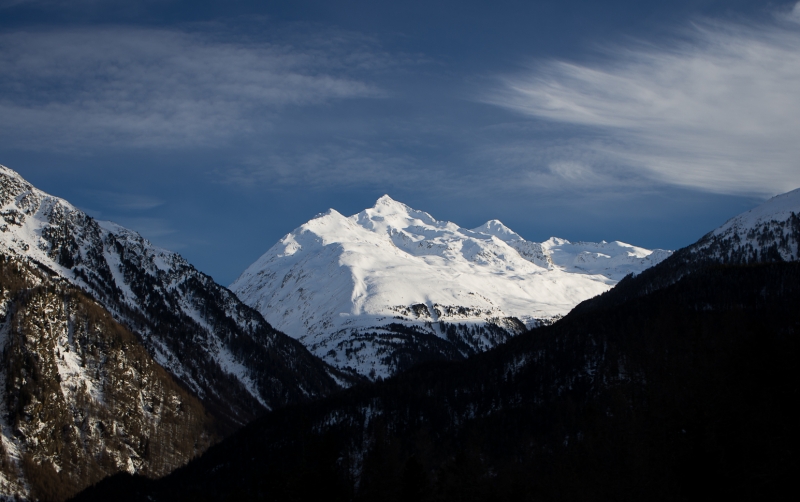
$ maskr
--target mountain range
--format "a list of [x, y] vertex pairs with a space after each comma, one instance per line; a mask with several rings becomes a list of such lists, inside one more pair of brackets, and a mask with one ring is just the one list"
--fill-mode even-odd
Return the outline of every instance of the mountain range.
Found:
[[359, 385], [320, 401], [276, 411], [250, 424], [184, 467], [159, 481], [123, 474], [108, 478], [75, 499], [81, 501], [116, 500], [354, 500], [363, 501], [678, 500], [737, 499], [783, 500], [791, 497], [798, 468], [796, 413], [800, 332], [800, 274], [800, 190], [794, 190], [737, 217], [640, 274], [627, 276], [614, 288], [582, 303], [554, 324], [523, 332], [501, 345], [463, 361], [432, 361], [382, 381]]
[[[552, 238], [542, 243], [528, 242], [496, 220], [469, 231], [383, 196], [374, 207], [347, 218], [332, 210], [291, 232], [242, 274], [228, 290], [175, 253], [156, 247], [132, 230], [94, 219], [62, 199], [41, 192], [9, 168], [0, 167], [0, 499], [63, 500], [108, 476], [113, 476], [79, 497], [89, 500], [307, 498], [320, 485], [332, 499], [486, 499], [491, 494], [550, 494], [560, 486], [594, 486], [590, 480], [640, 472], [643, 486], [654, 488], [654, 471], [628, 471], [614, 459], [598, 470], [606, 454], [639, 456], [654, 470], [660, 454], [675, 460], [657, 488], [672, 494], [688, 478], [673, 469], [702, 449], [714, 463], [732, 453], [725, 440], [763, 457], [765, 451], [793, 470], [791, 450], [777, 452], [763, 430], [790, 434], [783, 404], [793, 387], [789, 362], [796, 359], [796, 265], [800, 235], [800, 190], [779, 196], [729, 222], [678, 252], [651, 251], [619, 242], [584, 243]], [[691, 432], [692, 442], [654, 440], [677, 427]], [[545, 472], [555, 465], [551, 481], [530, 483], [520, 472]], [[631, 429], [638, 439], [608, 450], [603, 447]], [[773, 364], [777, 379], [766, 393], [762, 373]], [[755, 399], [766, 415], [753, 416], [747, 403]], [[731, 431], [745, 429], [759, 425], [740, 442]], [[720, 410], [742, 418], [734, 424]], [[688, 423], [680, 413], [697, 410]], [[758, 471], [764, 480], [783, 477]], [[474, 486], [457, 497], [457, 486]], [[171, 474], [158, 483], [146, 480]]]
[[371, 378], [387, 377], [423, 361], [438, 359], [462, 359], [493, 347], [530, 328], [549, 323], [565, 314], [581, 301], [606, 291], [628, 274], [641, 272], [668, 257], [671, 251], [652, 251], [620, 242], [572, 242], [554, 237], [541, 243], [527, 241], [495, 219], [471, 231], [409, 207], [384, 195], [374, 206], [348, 218], [331, 209], [289, 233], [248, 268], [229, 288], [243, 301], [260, 312], [273, 326], [304, 343], [314, 354], [340, 369], [353, 371]]

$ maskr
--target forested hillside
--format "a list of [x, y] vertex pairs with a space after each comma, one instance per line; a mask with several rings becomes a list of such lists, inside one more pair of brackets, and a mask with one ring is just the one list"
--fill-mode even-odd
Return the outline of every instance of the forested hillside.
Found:
[[210, 450], [202, 457], [159, 482], [119, 474], [77, 497], [77, 501], [148, 497], [152, 500], [472, 500], [691, 500], [712, 496], [777, 500], [790, 491], [798, 468], [796, 418], [793, 408], [797, 397], [800, 314], [800, 264], [795, 262], [741, 266], [707, 266], [659, 290], [573, 313], [555, 324], [529, 332], [498, 348], [464, 362], [429, 364], [384, 382], [358, 387], [322, 402], [285, 409], [260, 419]]

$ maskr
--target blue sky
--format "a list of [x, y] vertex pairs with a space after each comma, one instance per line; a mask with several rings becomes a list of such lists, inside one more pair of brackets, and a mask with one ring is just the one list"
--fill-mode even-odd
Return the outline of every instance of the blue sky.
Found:
[[205, 1], [0, 0], [0, 163], [16, 170], [43, 190], [67, 199], [99, 219], [110, 219], [135, 230], [157, 244], [177, 251], [225, 285], [287, 232], [330, 207], [348, 215], [370, 206], [384, 193], [435, 216], [471, 228], [495, 217], [528, 239], [621, 240], [646, 247], [677, 248], [689, 244], [730, 217], [775, 194], [800, 187], [800, 7], [793, 1], [706, 0], [661, 2], [612, 1], [446, 2], [295, 1], [291, 2]]

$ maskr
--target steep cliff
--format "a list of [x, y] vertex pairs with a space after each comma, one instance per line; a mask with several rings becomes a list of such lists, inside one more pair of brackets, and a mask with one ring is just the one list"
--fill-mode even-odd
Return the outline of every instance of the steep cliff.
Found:
[[213, 420], [199, 401], [183, 388], [152, 358], [136, 336], [113, 319], [111, 314], [81, 291], [48, 271], [21, 260], [2, 256], [0, 260], [0, 346], [2, 350], [0, 374], [0, 498], [15, 495], [44, 500], [61, 500], [108, 475], [121, 471], [155, 477], [166, 474], [205, 450], [217, 437]]

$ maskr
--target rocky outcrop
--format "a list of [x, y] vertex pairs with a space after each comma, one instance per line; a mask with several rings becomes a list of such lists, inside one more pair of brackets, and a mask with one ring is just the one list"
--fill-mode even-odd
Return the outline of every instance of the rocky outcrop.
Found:
[[113, 318], [102, 306], [66, 281], [19, 259], [0, 257], [0, 345], [2, 349], [0, 378], [0, 497], [13, 495], [42, 500], [62, 500], [108, 475], [122, 471], [153, 477], [165, 475], [205, 450], [217, 437], [213, 420], [199, 401], [183, 388], [153, 359], [137, 337]]

